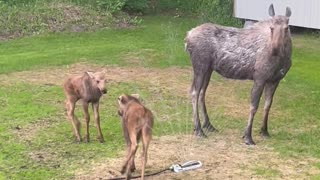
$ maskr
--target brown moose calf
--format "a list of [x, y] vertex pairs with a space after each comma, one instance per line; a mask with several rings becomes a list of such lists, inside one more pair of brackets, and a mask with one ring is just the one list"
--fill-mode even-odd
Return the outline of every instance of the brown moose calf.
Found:
[[104, 141], [100, 126], [99, 105], [99, 101], [101, 96], [107, 92], [105, 85], [105, 72], [95, 72], [97, 73], [90, 72], [86, 72], [80, 76], [74, 76], [67, 79], [64, 83], [64, 90], [66, 98], [66, 103], [67, 115], [73, 126], [73, 130], [76, 142], [81, 142], [80, 129], [80, 123], [74, 113], [75, 107], [76, 102], [81, 98], [83, 105], [84, 116], [85, 114], [86, 127], [85, 142], [89, 142], [89, 124], [90, 118], [88, 110], [89, 103], [92, 103], [92, 106], [94, 114], [95, 122], [98, 133], [98, 138], [101, 143]]
[[127, 146], [127, 154], [126, 159], [122, 167], [121, 173], [124, 174], [126, 171], [126, 179], [130, 179], [131, 175], [131, 172], [135, 170], [135, 165], [134, 160], [135, 156], [138, 146], [138, 141], [142, 138], [143, 149], [142, 156], [142, 166], [141, 179], [144, 179], [145, 168], [147, 160], [147, 152], [150, 141], [152, 137], [153, 119], [153, 115], [151, 111], [142, 105], [140, 101], [135, 97], [128, 95], [122, 95], [118, 98], [119, 108], [118, 113], [122, 120], [123, 131]]

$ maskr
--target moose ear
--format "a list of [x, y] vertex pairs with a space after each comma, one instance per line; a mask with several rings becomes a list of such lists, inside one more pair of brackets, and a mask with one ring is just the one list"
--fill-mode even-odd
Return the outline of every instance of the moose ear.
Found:
[[126, 104], [127, 102], [126, 103], [126, 98], [124, 98], [124, 95], [121, 95], [118, 99], [121, 103], [122, 104]]
[[291, 15], [291, 9], [288, 7], [286, 7], [286, 12], [285, 16], [290, 17]]
[[132, 94], [130, 95], [138, 99], [139, 101], [140, 99], [140, 95], [138, 94]]
[[94, 73], [92, 72], [87, 71], [86, 74], [87, 72], [87, 74], [90, 78], [94, 79]]
[[269, 13], [269, 14], [271, 17], [275, 16], [275, 13], [273, 4], [272, 3], [269, 7], [269, 11], [268, 9]]

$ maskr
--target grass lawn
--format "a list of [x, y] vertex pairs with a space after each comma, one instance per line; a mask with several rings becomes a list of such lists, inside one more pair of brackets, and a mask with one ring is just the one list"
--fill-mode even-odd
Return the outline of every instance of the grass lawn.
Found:
[[[189, 88], [191, 66], [189, 58], [185, 52], [183, 41], [186, 31], [199, 24], [197, 20], [184, 18], [175, 18], [164, 16], [150, 16], [145, 17], [140, 27], [132, 29], [126, 29], [106, 30], [92, 33], [53, 34], [24, 38], [0, 43], [0, 102], [2, 106], [0, 110], [0, 179], [68, 179], [73, 178], [77, 169], [90, 167], [96, 163], [100, 163], [109, 158], [116, 157], [123, 151], [124, 143], [117, 114], [115, 97], [124, 92], [128, 93], [139, 92], [143, 97], [148, 107], [153, 110], [156, 116], [155, 136], [182, 134], [190, 134], [192, 130], [190, 98], [178, 90]], [[285, 79], [281, 83], [276, 93], [269, 124], [270, 133], [272, 137], [266, 141], [260, 141], [257, 146], [265, 146], [273, 148], [276, 153], [280, 153], [283, 158], [292, 159], [307, 157], [320, 161], [320, 128], [320, 75], [319, 71], [320, 43], [319, 39], [308, 35], [293, 35], [293, 65]], [[167, 77], [164, 81], [169, 84], [161, 84], [162, 80], [148, 81], [111, 82], [108, 87], [108, 93], [101, 103], [101, 111], [102, 127], [106, 142], [102, 145], [95, 139], [96, 133], [94, 126], [90, 127], [91, 140], [90, 144], [75, 144], [72, 137], [71, 126], [66, 120], [63, 103], [64, 99], [61, 86], [57, 83], [36, 83], [25, 80], [34, 73], [52, 69], [66, 69], [72, 64], [81, 62], [103, 66], [107, 65], [127, 69], [141, 67], [159, 72], [159, 77], [167, 75], [160, 72], [171, 68], [184, 69], [185, 76], [174, 82], [176, 89], [170, 89], [170, 80], [179, 77], [174, 75]], [[233, 98], [231, 102], [240, 103], [239, 107], [248, 113], [249, 108], [249, 100], [250, 82], [242, 84], [237, 81], [226, 81], [215, 74], [209, 88], [213, 91], [216, 84], [220, 85], [220, 89], [208, 94], [208, 98], [212, 97], [213, 105], [208, 107], [210, 116], [214, 125], [223, 133], [229, 129], [242, 132], [246, 124], [247, 114], [232, 113], [232, 109], [226, 108], [228, 99]], [[283, 174], [277, 168], [251, 167], [256, 176], [262, 178], [281, 178]], [[258, 113], [255, 118], [253, 139], [257, 138], [262, 116]], [[228, 95], [223, 93], [227, 88], [234, 89], [233, 94]], [[78, 107], [78, 116], [82, 119], [81, 107]], [[237, 140], [242, 143], [241, 134], [236, 134]], [[15, 76], [21, 71], [28, 71], [22, 76]], [[310, 177], [316, 179], [320, 177], [310, 173]], [[320, 169], [319, 163], [315, 163], [313, 167]], [[180, 81], [185, 83], [180, 86], [175, 85]], [[176, 73], [181, 71], [170, 70], [169, 73]], [[222, 104], [214, 104], [216, 99]], [[40, 75], [38, 79], [46, 79]]]

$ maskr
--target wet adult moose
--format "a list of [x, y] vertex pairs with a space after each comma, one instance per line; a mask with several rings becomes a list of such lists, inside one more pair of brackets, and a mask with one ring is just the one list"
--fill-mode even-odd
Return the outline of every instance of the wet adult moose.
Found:
[[273, 99], [274, 94], [280, 81], [286, 74], [290, 68], [291, 64], [292, 45], [289, 27], [289, 18], [292, 12], [287, 6], [285, 16], [275, 14], [273, 5], [271, 3], [269, 10], [270, 19], [258, 22], [247, 28], [241, 29], [217, 25], [209, 23], [203, 24], [194, 28], [188, 32], [185, 41], [185, 45], [192, 61], [194, 75], [191, 90], [193, 113], [193, 118], [195, 129], [195, 135], [200, 136], [205, 136], [199, 119], [198, 102], [202, 110], [204, 121], [202, 127], [210, 132], [215, 130], [209, 120], [205, 103], [205, 95], [210, 79], [212, 72], [215, 71], [226, 78], [246, 80], [253, 80], [253, 86], [251, 92], [251, 103], [248, 121], [244, 136], [244, 140], [246, 144], [251, 145], [255, 144], [252, 138], [252, 127], [254, 116], [257, 111], [261, 95], [264, 89], [265, 95], [265, 101], [262, 128], [260, 133], [264, 138], [269, 136], [267, 125], [269, 112]]

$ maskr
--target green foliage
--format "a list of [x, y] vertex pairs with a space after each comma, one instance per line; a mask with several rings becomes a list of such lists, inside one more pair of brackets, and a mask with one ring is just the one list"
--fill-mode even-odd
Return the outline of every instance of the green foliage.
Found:
[[126, 0], [98, 0], [96, 1], [98, 8], [106, 10], [112, 13], [117, 12], [121, 10], [122, 10], [122, 9], [126, 2]]
[[104, 12], [99, 12], [89, 7], [84, 7], [78, 6], [74, 4], [60, 3], [42, 3], [38, 4], [31, 4], [19, 6], [11, 6], [4, 4], [0, 5], [0, 12], [1, 10], [0, 19], [0, 36], [7, 39], [12, 38], [28, 35], [40, 34], [48, 32], [56, 32], [69, 31], [74, 32], [89, 31], [108, 26], [112, 23], [113, 19], [110, 13]]
[[200, 18], [201, 22], [212, 22], [224, 25], [235, 26], [241, 26], [241, 21], [233, 17], [233, 0], [157, 0], [151, 4], [154, 6], [154, 11], [162, 12], [165, 11], [170, 11], [174, 10], [178, 13], [181, 13], [188, 16], [192, 15]]
[[129, 11], [138, 12], [142, 12], [146, 9], [148, 8], [148, 0], [127, 0], [126, 5], [125, 3], [124, 9], [128, 10]]
[[224, 25], [233, 26], [241, 26], [241, 22], [240, 20], [233, 17], [233, 0], [197, 0], [195, 4], [195, 11], [198, 16], [205, 22], [209, 22], [208, 21]]
[[163, 11], [168, 10], [174, 10], [181, 11], [187, 13], [193, 12], [195, 9], [196, 8], [195, 5], [197, 2], [196, 0], [157, 0], [157, 5], [159, 9], [159, 10]]
[[141, 20], [135, 17], [131, 17], [126, 13], [117, 13], [114, 15], [113, 13], [118, 12], [122, 9], [126, 1], [127, 0], [110, 0], [88, 1], [88, 4], [84, 4], [84, 1], [78, 0], [79, 1], [74, 0], [67, 2], [63, 1], [51, 2], [43, 0], [35, 1], [29, 1], [22, 3], [22, 1], [16, 0], [16, 2], [6, 2], [0, 3], [0, 39], [10, 39], [20, 37], [40, 34], [44, 34], [50, 32], [76, 32], [93, 31], [104, 28], [125, 27], [125, 28], [139, 24]]

